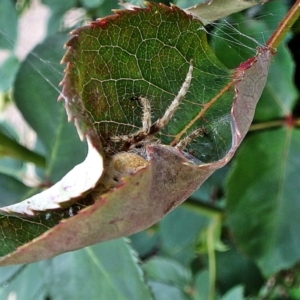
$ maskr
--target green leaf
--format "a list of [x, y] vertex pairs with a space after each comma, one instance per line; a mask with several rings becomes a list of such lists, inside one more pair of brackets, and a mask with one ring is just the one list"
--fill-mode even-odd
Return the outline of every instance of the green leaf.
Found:
[[170, 299], [187, 300], [189, 299], [188, 293], [191, 289], [191, 273], [177, 262], [173, 260], [160, 257], [152, 259], [148, 261], [143, 265], [143, 269], [148, 282], [155, 297], [155, 299], [160, 300]]
[[103, 4], [104, 0], [81, 0], [81, 4], [88, 9], [91, 9], [96, 8], [101, 5]]
[[220, 299], [224, 300], [242, 300], [247, 299], [244, 296], [244, 290], [243, 286], [238, 286], [233, 288]]
[[52, 11], [56, 13], [59, 12], [65, 12], [70, 9], [76, 6], [76, 0], [66, 0], [62, 1], [58, 0], [41, 0], [41, 1], [43, 4], [48, 6]]
[[232, 246], [229, 250], [221, 252], [216, 252], [216, 260], [217, 264], [216, 273], [216, 278], [218, 290], [221, 294], [227, 293], [231, 289], [238, 285], [243, 285], [247, 295], [254, 295], [258, 293], [264, 282], [264, 279], [258, 268], [252, 260], [248, 258], [243, 256], [238, 250]]
[[17, 27], [18, 23], [17, 14], [13, 4], [13, 1], [9, 0], [1, 0], [0, 5], [0, 26], [1, 30], [0, 31], [0, 48], [4, 49], [13, 50], [15, 46], [15, 43], [17, 39]]
[[[59, 256], [54, 259], [35, 264], [28, 266], [10, 283], [6, 284], [0, 288], [0, 294], [1, 298], [6, 299], [10, 293], [14, 292], [18, 299], [40, 299], [36, 296], [41, 294], [45, 295], [41, 299], [45, 299], [46, 296], [54, 300], [63, 299], [95, 299], [138, 300], [143, 299], [148, 300], [152, 299], [150, 292], [144, 281], [143, 274], [138, 264], [138, 260], [130, 246], [125, 240], [121, 239], [86, 248], [79, 251], [69, 253]], [[0, 268], [0, 278], [10, 270], [10, 268]]]
[[0, 92], [4, 92], [10, 89], [13, 83], [15, 76], [17, 70], [19, 66], [19, 62], [17, 58], [14, 56], [9, 56], [0, 66]]
[[[242, 0], [214, 0], [212, 1], [206, 1], [203, 3], [198, 4], [199, 0], [191, 7], [185, 9], [186, 12], [194, 15], [202, 21], [205, 25], [229, 15], [251, 7], [260, 3], [265, 3], [265, 1], [263, 0], [246, 1]], [[183, 1], [179, 0], [177, 2], [181, 3]]]
[[219, 24], [216, 25], [212, 33], [211, 41], [211, 45], [219, 59], [229, 68], [234, 68], [238, 66], [240, 62], [247, 59], [252, 56], [255, 51], [256, 47], [263, 43], [261, 35], [257, 36], [257, 32], [261, 32], [263, 33], [267, 31], [267, 25], [263, 21], [259, 21], [248, 17], [241, 13], [240, 14], [236, 14], [229, 17], [230, 25], [229, 25], [227, 20], [221, 20]]
[[45, 147], [47, 154], [46, 158], [47, 164], [45, 175], [47, 179], [53, 182], [57, 181], [76, 164], [83, 160], [86, 150], [86, 145], [80, 142], [73, 124], [68, 123], [63, 104], [56, 101], [60, 92], [58, 86], [63, 74], [63, 67], [59, 63], [64, 52], [62, 47], [67, 38], [65, 34], [60, 34], [46, 39], [43, 43], [36, 46], [21, 65], [16, 78], [14, 86], [14, 98], [17, 106], [28, 123], [35, 131]]
[[149, 281], [148, 284], [152, 292], [155, 297], [155, 300], [167, 300], [171, 299], [174, 300], [190, 300], [190, 299], [184, 292], [180, 290], [176, 287], [167, 283], [163, 283], [159, 282]]
[[[44, 277], [48, 287], [49, 293], [53, 299], [95, 299], [138, 300], [143, 299], [148, 300], [152, 299], [150, 292], [144, 281], [142, 270], [140, 269], [136, 255], [126, 240], [120, 239], [90, 247], [74, 252], [59, 256], [49, 262], [44, 262], [43, 264], [53, 276]], [[69, 278], [70, 271], [74, 275]], [[60, 282], [66, 282], [62, 286]], [[86, 281], [84, 285], [81, 284]]]
[[0, 269], [1, 279], [5, 273], [5, 275], [9, 274], [12, 275], [6, 279], [0, 286], [0, 297], [3, 299], [9, 299], [9, 297], [15, 297], [19, 300], [26, 300], [31, 299], [44, 300], [47, 296], [47, 292], [44, 288], [43, 282], [41, 280], [42, 277], [41, 270], [38, 263], [32, 264], [25, 267], [16, 266], [12, 267], [5, 267]]
[[[161, 250], [165, 254], [171, 257], [175, 258], [183, 264], [186, 265], [190, 264], [192, 259], [195, 257], [195, 248], [197, 239], [200, 231], [206, 229], [209, 223], [209, 219], [202, 215], [193, 211], [189, 210], [184, 207], [178, 207], [164, 218], [159, 224], [159, 235], [161, 239]], [[174, 224], [176, 224], [176, 229], [174, 232]], [[186, 232], [190, 232], [187, 236]]]
[[32, 188], [29, 187], [25, 185], [20, 181], [10, 176], [3, 174], [0, 173], [0, 184], [1, 182], [0, 189], [0, 205], [2, 206], [6, 206], [20, 201], [27, 198], [32, 192]]
[[138, 253], [141, 258], [150, 256], [153, 252], [155, 252], [159, 245], [159, 237], [157, 233], [157, 231], [155, 227], [153, 227], [146, 230], [142, 231], [130, 236], [131, 243], [133, 247]]
[[258, 263], [264, 274], [270, 275], [282, 269], [290, 267], [300, 259], [299, 248], [300, 225], [298, 216], [299, 206], [298, 195], [299, 169], [298, 150], [300, 146], [300, 131], [288, 127], [267, 132], [257, 133], [248, 138], [243, 144], [236, 157], [235, 166], [227, 185], [227, 198], [228, 222], [241, 249]]
[[[10, 176], [12, 176], [20, 180], [24, 177], [24, 172], [26, 171], [26, 167], [24, 163], [21, 161], [6, 157], [0, 159], [0, 173]], [[6, 200], [9, 201], [9, 200], [10, 199]]]
[[[219, 59], [228, 67], [232, 68], [237, 66], [243, 58], [244, 60], [252, 56], [257, 46], [263, 44], [267, 40], [287, 11], [286, 5], [282, 2], [278, 1], [267, 4], [261, 7], [259, 13], [264, 16], [269, 15], [273, 17], [256, 18], [258, 16], [250, 17], [245, 14], [238, 14], [230, 16], [230, 20], [233, 25], [229, 25], [227, 20], [221, 21], [216, 28], [213, 34], [211, 43], [214, 50]], [[297, 92], [294, 85], [294, 64], [289, 50], [286, 44], [281, 44], [276, 50], [276, 55], [270, 67], [269, 75], [267, 83], [256, 110], [255, 117], [255, 121], [265, 121], [280, 118], [290, 113], [297, 98]], [[278, 73], [286, 80], [278, 80]], [[272, 13], [276, 10], [276, 16]]]
[[68, 10], [70, 10], [75, 7], [76, 7], [78, 1], [74, 0], [66, 0], [62, 1], [58, 0], [42, 0], [41, 2], [49, 7], [51, 11], [51, 14], [48, 20], [47, 25], [47, 35], [50, 36], [55, 35], [58, 31], [59, 33], [60, 29], [63, 25], [63, 18]]
[[[282, 44], [277, 49], [276, 57], [270, 68], [268, 80], [264, 91], [258, 104], [254, 120], [255, 122], [259, 122], [273, 120], [287, 116], [293, 111], [299, 93], [296, 89], [294, 82], [294, 72], [295, 66], [290, 53], [286, 45]], [[285, 80], [278, 80], [278, 71]]]
[[209, 299], [210, 293], [209, 284], [210, 286], [209, 280], [210, 282], [210, 276], [208, 270], [206, 270], [197, 273], [194, 280], [195, 292], [195, 297], [194, 295], [195, 300], [204, 300]]
[[[202, 24], [175, 7], [170, 8], [152, 3], [148, 5], [149, 9], [140, 9], [136, 12], [123, 10], [121, 14], [97, 21], [88, 26], [77, 29], [73, 32], [75, 36], [68, 42], [69, 50], [64, 59], [68, 64], [63, 93], [69, 98], [67, 108], [70, 112], [76, 104], [71, 102], [74, 97], [79, 98], [78, 102], [82, 101], [86, 111], [90, 114], [90, 122], [94, 122], [98, 134], [105, 147], [109, 147], [118, 152], [121, 147], [120, 143], [110, 144], [108, 138], [113, 135], [130, 135], [137, 131], [141, 126], [142, 109], [139, 101], [131, 99], [141, 96], [147, 98], [151, 103], [152, 113], [151, 118], [153, 122], [163, 116], [167, 108], [178, 93], [187, 75], [191, 59], [193, 59], [193, 78], [186, 98], [167, 125], [160, 131], [159, 137], [163, 144], [175, 144], [182, 138], [198, 128], [205, 127], [206, 133], [203, 137], [195, 139], [186, 149], [199, 159], [206, 162], [217, 160], [224, 156], [231, 147], [230, 110], [233, 95], [223, 93], [217, 101], [210, 103], [230, 81], [229, 71], [218, 61], [206, 42], [205, 32], [201, 30]], [[81, 113], [68, 112], [79, 118]], [[206, 102], [207, 109], [202, 108]], [[134, 35], [134, 39], [129, 38]]]
[[[184, 7], [187, 5], [193, 5], [190, 7], [183, 10], [188, 14], [192, 14], [198, 19], [205, 25], [206, 25], [229, 15], [251, 7], [258, 4], [264, 4], [265, 0], [244, 1], [242, 0], [215, 0], [211, 1], [189, 0], [190, 1], [182, 0], [172, 1], [179, 7]], [[133, 0], [129, 1], [120, 1], [119, 4], [127, 9], [131, 9], [135, 7], [141, 7], [136, 5], [141, 3], [138, 1]], [[166, 5], [170, 4], [166, 1], [161, 1], [161, 2]], [[160, 3], [160, 1], [152, 1]], [[172, 2], [170, 5], [172, 6]]]
[[95, 19], [104, 17], [110, 14], [119, 5], [120, 1], [116, 0], [105, 1], [101, 0], [81, 0], [81, 4], [87, 11], [86, 10], [86, 15], [90, 17], [89, 18], [94, 20]]

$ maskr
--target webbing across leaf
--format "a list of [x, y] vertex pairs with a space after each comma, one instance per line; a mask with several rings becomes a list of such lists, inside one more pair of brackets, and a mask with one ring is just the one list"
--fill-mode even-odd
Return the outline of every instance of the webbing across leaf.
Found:
[[[228, 84], [231, 80], [231, 72], [219, 62], [207, 44], [205, 31], [201, 22], [174, 6], [170, 8], [163, 5], [149, 3], [146, 8], [132, 11], [118, 11], [116, 15], [95, 21], [90, 25], [77, 29], [73, 33], [74, 37], [66, 44], [70, 48], [63, 61], [69, 63], [66, 75], [63, 93], [68, 95], [69, 100], [72, 96], [79, 97], [83, 104], [86, 114], [94, 125], [105, 147], [113, 147], [113, 151], [120, 151], [120, 145], [108, 143], [110, 136], [128, 135], [132, 134], [142, 127], [142, 108], [139, 102], [131, 100], [136, 97], [142, 97], [147, 98], [151, 105], [151, 118], [153, 122], [161, 118], [170, 104], [178, 93], [187, 75], [191, 59], [193, 63], [192, 81], [188, 92], [173, 117], [165, 127], [160, 131], [159, 138], [164, 145], [173, 144], [198, 128], [206, 127], [206, 136], [194, 140], [186, 149], [201, 161], [209, 162], [219, 159], [227, 153], [231, 146], [230, 115], [230, 107], [233, 96], [231, 93], [220, 93]], [[75, 105], [69, 101], [68, 105]]]

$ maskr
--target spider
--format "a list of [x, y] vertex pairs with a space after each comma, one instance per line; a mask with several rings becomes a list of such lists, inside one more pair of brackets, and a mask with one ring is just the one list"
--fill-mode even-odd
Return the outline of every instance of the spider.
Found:
[[[121, 147], [121, 151], [130, 151], [137, 148], [142, 148], [148, 144], [159, 143], [158, 139], [153, 136], [160, 131], [172, 118], [189, 89], [191, 84], [193, 68], [193, 61], [191, 60], [187, 74], [185, 79], [178, 93], [167, 109], [162, 117], [152, 124], [151, 117], [151, 107], [150, 103], [148, 99], [144, 97], [132, 97], [131, 100], [138, 100], [141, 104], [143, 113], [142, 116], [142, 128], [136, 132], [132, 134], [128, 135], [118, 135], [110, 137], [110, 142], [118, 143], [123, 141], [123, 146]], [[203, 135], [206, 131], [205, 128], [201, 127], [193, 131], [173, 146], [180, 150], [184, 150], [191, 141], [198, 137]]]

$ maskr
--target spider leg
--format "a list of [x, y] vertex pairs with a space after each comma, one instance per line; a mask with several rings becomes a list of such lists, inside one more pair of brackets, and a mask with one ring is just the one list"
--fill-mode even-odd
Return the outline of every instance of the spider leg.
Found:
[[191, 60], [187, 75], [186, 76], [185, 80], [182, 85], [177, 95], [172, 102], [165, 112], [164, 116], [160, 119], [157, 120], [156, 123], [151, 126], [151, 131], [157, 132], [158, 131], [164, 127], [170, 120], [173, 116], [181, 102], [187, 93], [189, 89], [191, 82], [192, 78], [193, 66], [193, 61]]
[[142, 105], [143, 109], [142, 126], [142, 132], [147, 133], [149, 133], [152, 123], [151, 122], [151, 106], [149, 100], [143, 97], [140, 97], [139, 99]]
[[112, 142], [116, 143], [123, 142], [123, 144], [121, 148], [122, 151], [127, 151], [132, 148], [132, 147], [143, 143], [144, 140], [147, 139], [151, 126], [151, 106], [149, 100], [143, 97], [138, 97], [137, 99], [139, 100], [142, 106], [143, 111], [142, 120], [142, 128], [137, 131], [137, 132], [130, 134], [126, 135], [122, 135], [112, 136], [108, 139]]
[[205, 128], [203, 127], [199, 127], [201, 128], [198, 128], [193, 131], [184, 138], [177, 143], [175, 147], [180, 150], [184, 150], [188, 144], [198, 137], [201, 136], [202, 136], [207, 132]]
[[123, 142], [127, 141], [130, 137], [129, 135], [118, 135], [116, 136], [111, 136], [109, 139], [109, 141], [116, 143]]
[[[171, 119], [178, 108], [178, 107], [189, 90], [192, 78], [193, 66], [193, 62], [194, 61], [190, 60], [189, 68], [185, 79], [177, 95], [172, 102], [165, 112], [162, 118], [157, 120], [154, 124], [152, 124], [151, 117], [151, 106], [149, 100], [143, 97], [133, 97], [133, 100], [139, 100], [142, 106], [143, 115], [142, 116], [142, 128], [133, 134], [112, 136], [109, 138], [110, 142], [116, 143], [123, 142], [123, 146], [121, 148], [122, 151], [127, 151], [137, 146], [142, 146], [148, 143], [155, 142], [157, 140], [152, 136], [162, 129]], [[178, 143], [177, 146], [180, 149], [184, 149], [188, 143], [188, 142], [194, 138], [189, 138], [189, 136], [193, 135], [193, 131], [190, 135]]]

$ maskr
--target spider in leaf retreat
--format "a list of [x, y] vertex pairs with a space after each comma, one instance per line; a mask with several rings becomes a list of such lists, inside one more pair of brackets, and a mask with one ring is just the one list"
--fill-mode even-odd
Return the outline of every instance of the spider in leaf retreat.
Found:
[[[121, 135], [111, 136], [109, 139], [110, 142], [117, 143], [123, 142], [121, 149], [121, 151], [130, 151], [136, 148], [141, 148], [148, 144], [159, 143], [159, 139], [153, 136], [157, 133], [171, 120], [188, 91], [189, 90], [192, 78], [193, 66], [193, 61], [191, 60], [187, 74], [185, 79], [178, 93], [167, 109], [162, 117], [152, 124], [151, 117], [151, 106], [149, 100], [146, 98], [141, 96], [137, 97], [132, 97], [131, 100], [135, 100], [139, 101], [142, 107], [143, 114], [142, 115], [142, 127], [136, 132], [132, 134], [126, 135]], [[185, 137], [178, 142], [174, 147], [180, 150], [184, 150], [188, 144], [198, 137], [202, 136], [206, 133], [206, 129], [203, 127], [201, 127], [196, 129], [190, 133]]]

